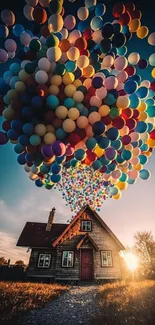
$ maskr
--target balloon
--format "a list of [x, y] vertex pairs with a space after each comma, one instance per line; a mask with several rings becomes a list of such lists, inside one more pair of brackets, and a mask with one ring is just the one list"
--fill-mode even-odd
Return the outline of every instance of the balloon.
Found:
[[14, 25], [15, 21], [15, 16], [13, 12], [9, 10], [2, 10], [1, 14], [1, 18], [4, 23], [8, 26], [10, 26]]

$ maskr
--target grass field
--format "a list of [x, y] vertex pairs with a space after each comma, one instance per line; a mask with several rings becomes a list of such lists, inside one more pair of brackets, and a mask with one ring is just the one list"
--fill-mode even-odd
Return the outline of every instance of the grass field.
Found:
[[0, 282], [0, 324], [2, 323], [6, 324], [19, 315], [24, 312], [28, 310], [43, 306], [44, 305], [53, 298], [57, 296], [62, 292], [68, 289], [66, 286], [62, 286], [57, 284], [51, 284], [25, 283]]
[[142, 325], [140, 324], [149, 325], [155, 325], [155, 281], [148, 281], [133, 282], [126, 284], [124, 282], [112, 284], [108, 284], [100, 286], [99, 291], [97, 295], [97, 299], [98, 299], [101, 307], [102, 313], [102, 317], [96, 317], [92, 322], [93, 325]]

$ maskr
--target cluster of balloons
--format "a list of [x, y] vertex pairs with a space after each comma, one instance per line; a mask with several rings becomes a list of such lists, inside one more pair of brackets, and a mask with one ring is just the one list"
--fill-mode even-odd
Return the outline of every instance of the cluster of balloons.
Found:
[[[0, 49], [0, 63], [4, 63], [8, 60], [16, 58], [0, 80], [0, 113], [4, 118], [0, 140], [1, 145], [11, 142], [17, 155], [18, 164], [23, 165], [31, 180], [35, 181], [36, 186], [52, 189], [55, 184], [60, 184], [61, 190], [65, 187], [66, 196], [73, 196], [70, 188], [76, 179], [75, 190], [86, 199], [95, 200], [95, 196], [101, 202], [105, 198], [104, 185], [107, 181], [109, 185], [109, 195], [116, 199], [121, 198], [121, 191], [127, 188], [128, 184], [134, 184], [139, 177], [145, 180], [150, 177], [150, 173], [144, 167], [152, 153], [155, 146], [155, 102], [154, 98], [155, 84], [155, 52], [148, 58], [141, 58], [139, 53], [135, 52], [128, 54], [127, 44], [135, 33], [139, 39], [147, 38], [149, 46], [155, 46], [155, 33], [150, 34], [147, 26], [140, 25], [142, 14], [133, 3], [121, 4], [115, 4], [112, 13], [113, 17], [111, 22], [105, 22], [106, 7], [103, 3], [99, 3], [95, 0], [83, 0], [83, 6], [78, 8], [76, 16], [70, 14], [64, 9], [63, 0], [26, 0], [26, 4], [23, 10], [24, 16], [33, 23], [32, 30], [27, 30], [20, 24], [16, 23], [14, 12], [5, 9], [1, 13], [0, 38], [4, 40], [4, 48]], [[140, 71], [152, 66], [151, 81], [142, 79]], [[87, 167], [93, 174], [86, 185], [78, 175], [82, 171], [87, 174]], [[80, 192], [76, 189], [82, 183]], [[84, 194], [87, 185], [88, 194]], [[96, 182], [96, 175], [100, 176]], [[11, 31], [13, 38], [9, 37]], [[63, 176], [65, 180], [66, 186], [63, 182]]]
[[71, 169], [68, 171], [63, 169], [61, 181], [54, 187], [60, 191], [63, 199], [67, 200], [66, 206], [70, 206], [71, 211], [75, 214], [87, 203], [89, 203], [89, 206], [93, 209], [100, 211], [100, 208], [104, 201], [111, 196], [112, 187], [108, 182], [103, 180], [102, 174], [98, 171], [94, 171], [89, 167], [83, 164], [77, 169]]

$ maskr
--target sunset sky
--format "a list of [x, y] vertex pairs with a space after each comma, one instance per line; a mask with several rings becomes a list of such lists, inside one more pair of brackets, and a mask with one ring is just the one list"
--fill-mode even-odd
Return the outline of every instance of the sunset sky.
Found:
[[[65, 223], [72, 215], [69, 208], [65, 206], [65, 201], [62, 200], [60, 192], [46, 190], [43, 188], [37, 188], [33, 182], [28, 177], [22, 166], [17, 163], [17, 156], [13, 149], [13, 145], [9, 144], [0, 147], [0, 256], [4, 256], [13, 262], [20, 259], [28, 261], [29, 253], [26, 253], [26, 249], [16, 248], [16, 242], [26, 222], [30, 221], [47, 222], [49, 212], [54, 206], [56, 209], [55, 222]], [[117, 201], [110, 199], [106, 200], [101, 209], [99, 214], [119, 239], [125, 245], [133, 245], [133, 236], [136, 231], [141, 231], [146, 230], [151, 231], [155, 237], [155, 200], [154, 196], [155, 190], [155, 152], [145, 167], [150, 170], [152, 176], [147, 182], [139, 179], [135, 185], [129, 185], [127, 190], [123, 192], [122, 199]], [[143, 24], [148, 26], [152, 33], [155, 29], [155, 25], [153, 28], [154, 12], [153, 4], [151, 10], [151, 0], [147, 1], [136, 1], [144, 16], [143, 20]], [[133, 51], [139, 52], [142, 58], [149, 58], [149, 53], [153, 52], [153, 47], [147, 45], [147, 40], [135, 43], [135, 37], [129, 44], [129, 53]], [[15, 4], [20, 1], [3, 1], [3, 7], [8, 8], [16, 12]], [[0, 78], [6, 68], [3, 65], [0, 70]], [[144, 79], [150, 78], [144, 69]], [[25, 2], [21, 0], [21, 9]], [[0, 126], [2, 121], [2, 117], [0, 117]], [[113, 5], [116, 2], [112, 1]], [[11, 4], [13, 2], [13, 8]]]

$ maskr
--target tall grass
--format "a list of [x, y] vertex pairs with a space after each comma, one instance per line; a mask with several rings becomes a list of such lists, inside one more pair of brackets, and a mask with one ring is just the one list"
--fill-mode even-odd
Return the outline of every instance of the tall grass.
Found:
[[26, 283], [1, 282], [0, 283], [0, 324], [3, 323], [6, 325], [10, 320], [14, 318], [28, 310], [43, 306], [44, 305], [53, 298], [59, 295], [63, 291], [67, 290], [67, 287], [56, 284], [52, 284]]
[[120, 282], [112, 284], [108, 284], [100, 286], [97, 296], [101, 309], [101, 314], [99, 317], [95, 317], [92, 322], [93, 325], [142, 325], [140, 324], [149, 325], [155, 325], [155, 281], [151, 281], [147, 280], [147, 281], [132, 282], [127, 284], [124, 282]]

